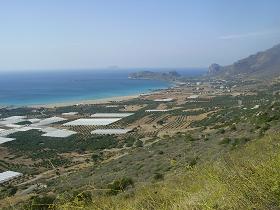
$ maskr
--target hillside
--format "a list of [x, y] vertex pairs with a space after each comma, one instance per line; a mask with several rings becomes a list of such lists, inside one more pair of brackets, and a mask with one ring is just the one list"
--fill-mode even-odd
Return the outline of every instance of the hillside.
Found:
[[231, 65], [225, 66], [221, 66], [217, 64], [212, 64], [209, 68], [209, 75], [212, 76], [222, 78], [243, 78], [256, 79], [265, 78], [270, 79], [276, 76], [280, 76], [280, 44], [279, 44], [265, 51], [257, 53], [248, 57], [238, 61]]
[[280, 170], [279, 155], [280, 149], [278, 141], [280, 135], [274, 135], [265, 137], [259, 140], [250, 142], [248, 145], [232, 151], [216, 161], [208, 161], [202, 165], [186, 168], [185, 171], [169, 177], [164, 181], [139, 187], [135, 193], [125, 193], [114, 196], [98, 196], [93, 198], [93, 202], [87, 203], [86, 199], [76, 199], [69, 201], [63, 199], [57, 201], [57, 205], [58, 209], [122, 209], [126, 210], [149, 209], [175, 210], [184, 209], [279, 209], [279, 196], [280, 188], [278, 171]]

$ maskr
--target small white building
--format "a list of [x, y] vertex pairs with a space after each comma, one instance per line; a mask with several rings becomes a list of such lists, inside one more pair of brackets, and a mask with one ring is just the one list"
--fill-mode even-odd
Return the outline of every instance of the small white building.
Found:
[[15, 140], [14, 138], [0, 137], [0, 144], [4, 144], [3, 143]]
[[188, 99], [195, 99], [199, 98], [199, 95], [192, 95], [188, 97], [186, 98]]
[[96, 113], [92, 115], [91, 116], [91, 117], [96, 118], [122, 118], [130, 116], [134, 114], [135, 113]]
[[62, 113], [63, 116], [73, 116], [78, 114], [78, 112], [69, 112], [65, 113]]
[[26, 116], [10, 116], [12, 117], [8, 117], [1, 120], [0, 123], [2, 125], [8, 125], [15, 124], [21, 122], [26, 121]]
[[36, 123], [42, 120], [37, 118], [31, 118], [33, 119], [28, 119], [28, 121], [30, 121], [32, 123]]
[[19, 131], [19, 130], [15, 128], [13, 129], [9, 129], [0, 131], [0, 137], [5, 137], [11, 134], [15, 133]]
[[24, 174], [12, 171], [5, 171], [7, 172], [0, 173], [0, 184], [5, 183], [3, 182], [7, 182], [18, 177], [22, 176]]
[[42, 135], [43, 136], [47, 137], [62, 138], [66, 138], [77, 133], [77, 132], [64, 129], [53, 129], [55, 130], [51, 130]]
[[92, 130], [91, 134], [104, 135], [118, 135], [125, 134], [131, 131], [131, 129], [97, 129], [93, 131]]
[[145, 112], [166, 112], [171, 110], [168, 109], [163, 109], [161, 110], [156, 109], [152, 110], [145, 110]]
[[123, 118], [95, 118], [93, 119], [79, 119], [63, 124], [65, 126], [96, 126], [108, 125], [118, 121], [122, 119]]
[[66, 119], [59, 117], [54, 116], [56, 117], [52, 117], [41, 120], [37, 123], [34, 124], [34, 126], [44, 126], [59, 122], [63, 121], [67, 120]]
[[163, 99], [156, 99], [153, 101], [158, 102], [170, 102], [174, 100], [173, 98], [165, 98]]
[[260, 108], [260, 105], [256, 105], [250, 109], [254, 110], [252, 109], [256, 109]]
[[104, 107], [108, 108], [118, 108], [120, 106], [118, 105], [108, 105]]

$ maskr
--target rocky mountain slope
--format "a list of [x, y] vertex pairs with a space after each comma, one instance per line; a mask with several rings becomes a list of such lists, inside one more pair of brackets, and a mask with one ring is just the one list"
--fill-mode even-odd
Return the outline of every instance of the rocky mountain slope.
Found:
[[231, 65], [226, 66], [222, 66], [215, 64], [210, 65], [208, 73], [212, 76], [223, 78], [239, 78], [260, 79], [270, 79], [275, 77], [280, 76], [280, 44], [279, 44], [263, 52], [259, 52], [244, 59], [238, 61]]

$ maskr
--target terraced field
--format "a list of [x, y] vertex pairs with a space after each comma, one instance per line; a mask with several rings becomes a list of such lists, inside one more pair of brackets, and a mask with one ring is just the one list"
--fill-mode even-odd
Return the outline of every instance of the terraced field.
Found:
[[157, 130], [158, 132], [167, 131], [172, 131], [184, 128], [189, 124], [188, 121], [188, 117], [183, 115], [179, 115], [181, 116], [176, 116], [175, 119], [165, 125], [161, 128]]

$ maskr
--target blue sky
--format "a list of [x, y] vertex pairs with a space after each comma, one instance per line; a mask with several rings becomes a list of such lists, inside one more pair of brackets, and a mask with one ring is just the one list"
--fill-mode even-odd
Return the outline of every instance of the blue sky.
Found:
[[214, 62], [222, 64], [229, 64], [243, 57], [261, 50], [267, 49], [280, 42], [280, 0], [274, 0], [135, 0], [47, 0], [43, 1], [33, 0], [0, 0], [0, 70], [53, 69], [100, 68], [111, 66], [117, 66], [121, 68], [140, 67], [204, 67]]

